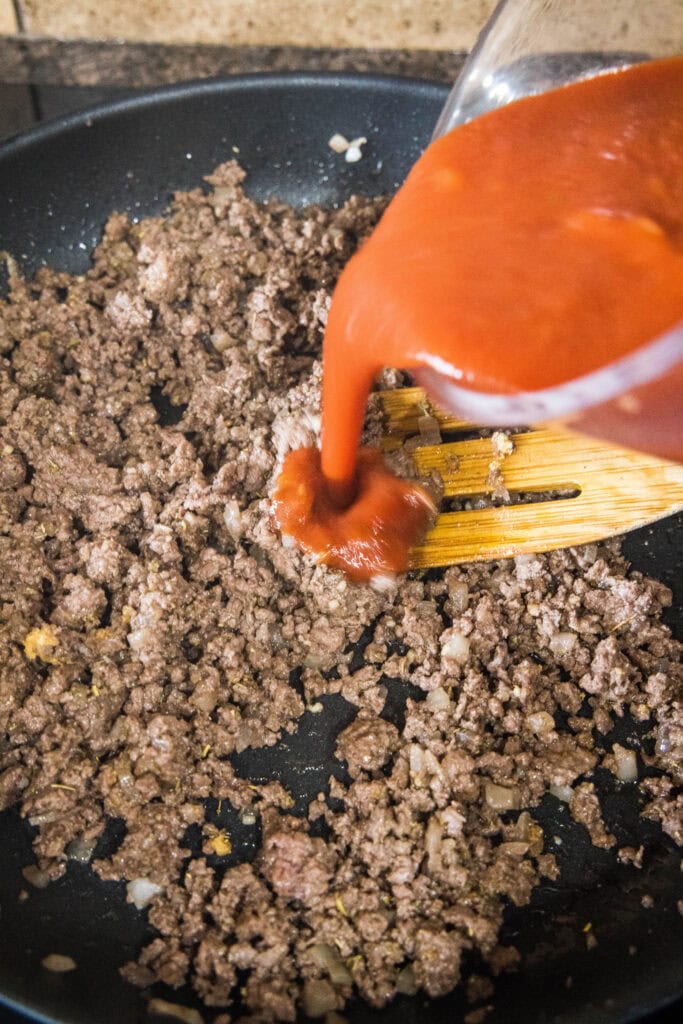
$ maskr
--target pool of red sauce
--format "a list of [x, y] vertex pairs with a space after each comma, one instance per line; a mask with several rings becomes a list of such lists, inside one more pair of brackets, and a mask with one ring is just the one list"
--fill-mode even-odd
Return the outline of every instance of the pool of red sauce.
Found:
[[342, 507], [331, 499], [322, 472], [320, 450], [310, 447], [296, 450], [288, 455], [278, 481], [274, 501], [274, 514], [283, 533], [296, 539], [303, 548], [318, 555], [318, 560], [330, 566], [343, 569], [353, 581], [363, 582], [379, 576], [394, 575], [407, 569], [409, 549], [422, 538], [427, 520], [436, 510], [425, 490], [415, 484], [397, 477], [385, 466], [381, 453], [377, 449], [361, 448], [358, 453], [353, 501]]
[[605, 366], [652, 340], [683, 319], [683, 57], [645, 63], [511, 103], [456, 129], [427, 147], [369, 239], [344, 269], [333, 298], [324, 342], [322, 454], [311, 448], [288, 455], [275, 494], [275, 517], [283, 533], [359, 580], [407, 567], [409, 550], [426, 528], [430, 510], [422, 490], [395, 481], [377, 457], [358, 447], [368, 394], [378, 372], [385, 366], [408, 368], [436, 364], [463, 387], [488, 392], [511, 393], [551, 387]]

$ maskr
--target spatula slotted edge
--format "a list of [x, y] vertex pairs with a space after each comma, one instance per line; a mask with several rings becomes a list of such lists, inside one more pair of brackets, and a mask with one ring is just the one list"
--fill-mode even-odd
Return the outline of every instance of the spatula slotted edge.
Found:
[[[597, 541], [616, 534], [626, 532], [683, 509], [683, 466], [594, 439], [554, 430], [537, 430], [514, 435], [514, 452], [498, 462], [506, 489], [514, 492], [577, 489], [578, 496], [529, 504], [441, 513], [424, 542], [411, 553], [411, 566], [426, 568], [540, 552]], [[418, 448], [412, 454], [420, 475], [437, 471], [444, 481], [444, 497], [465, 497], [490, 493], [489, 470], [496, 456], [489, 437]], [[418, 421], [424, 414], [434, 415], [442, 430], [460, 430], [469, 425], [432, 408], [419, 387], [381, 393], [380, 399], [386, 418], [386, 436], [394, 448], [406, 437], [418, 432]]]

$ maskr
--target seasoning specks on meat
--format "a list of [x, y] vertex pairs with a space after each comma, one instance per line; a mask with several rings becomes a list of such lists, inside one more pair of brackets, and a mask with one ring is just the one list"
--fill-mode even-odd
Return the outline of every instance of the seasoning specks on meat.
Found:
[[[77, 278], [43, 268], [29, 284], [15, 275], [0, 309], [0, 808], [17, 805], [37, 830], [31, 878], [40, 886], [63, 873], [75, 850], [91, 854], [109, 819], [121, 819], [126, 831], [115, 853], [92, 861], [100, 878], [124, 880], [158, 934], [122, 972], [137, 985], [190, 983], [208, 1007], [228, 1007], [239, 978], [244, 1007], [258, 1020], [293, 1020], [297, 1011], [334, 1014], [354, 992], [380, 1007], [400, 992], [442, 995], [458, 983], [463, 953], [476, 947], [494, 974], [515, 962], [515, 950], [497, 945], [504, 904], [526, 902], [535, 884], [559, 870], [529, 812], [549, 790], [561, 796], [601, 846], [612, 846], [592, 775], [611, 724], [627, 712], [652, 728], [655, 743], [640, 785], [649, 815], [680, 843], [681, 651], [658, 616], [671, 597], [664, 586], [630, 571], [614, 543], [447, 570], [439, 576], [406, 577], [382, 591], [359, 587], [282, 542], [271, 524], [268, 495], [279, 464], [290, 448], [316, 442], [320, 425], [320, 349], [331, 291], [343, 265], [375, 224], [383, 203], [355, 197], [337, 210], [294, 211], [276, 199], [259, 205], [242, 192], [243, 172], [232, 162], [208, 177], [209, 190], [177, 195], [168, 214], [134, 224], [124, 213], [111, 216], [89, 272]], [[230, 758], [243, 751], [272, 746], [294, 730], [306, 707], [323, 709], [325, 694], [341, 694], [356, 714], [336, 738], [339, 769], [300, 817], [281, 783], [243, 778]], [[262, 847], [252, 863], [239, 863], [225, 809], [262, 831]], [[404, 717], [388, 721], [396, 681], [412, 684], [426, 699], [408, 699]], [[371, 400], [365, 439], [377, 438], [381, 425]], [[393, 370], [379, 384], [394, 387], [402, 380]], [[362, 664], [352, 653], [363, 638]]]

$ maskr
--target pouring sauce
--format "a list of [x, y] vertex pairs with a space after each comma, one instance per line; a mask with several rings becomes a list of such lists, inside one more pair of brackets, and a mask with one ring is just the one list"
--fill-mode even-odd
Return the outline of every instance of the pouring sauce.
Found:
[[[335, 291], [327, 324], [323, 357], [322, 450], [304, 449], [287, 457], [275, 496], [275, 514], [282, 532], [294, 536], [304, 549], [324, 554], [333, 542], [324, 532], [333, 511], [334, 564], [345, 567], [344, 532], [350, 520], [357, 541], [359, 494], [368, 537], [378, 537], [393, 525], [392, 543], [375, 545], [378, 559], [365, 558], [360, 570], [351, 551], [348, 563], [357, 579], [406, 568], [411, 547], [429, 518], [429, 503], [421, 489], [403, 483], [401, 501], [414, 512], [403, 544], [395, 535], [403, 513], [393, 506], [392, 523], [380, 508], [388, 480], [377, 459], [359, 487], [358, 462], [359, 441], [369, 390], [382, 367], [431, 367], [462, 387], [481, 392], [509, 394], [553, 387], [603, 367], [641, 347], [683, 320], [683, 56], [644, 63], [517, 101], [479, 117], [432, 143], [415, 165], [368, 241], [346, 266]], [[283, 490], [295, 476], [301, 485]]]

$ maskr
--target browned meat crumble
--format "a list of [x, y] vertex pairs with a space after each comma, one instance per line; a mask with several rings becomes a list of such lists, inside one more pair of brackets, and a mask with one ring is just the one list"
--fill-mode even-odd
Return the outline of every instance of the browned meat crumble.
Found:
[[[464, 951], [478, 949], [496, 973], [516, 959], [497, 939], [505, 903], [523, 904], [542, 877], [555, 877], [558, 868], [529, 809], [551, 788], [599, 846], [613, 846], [591, 775], [603, 756], [594, 743], [627, 711], [654, 731], [653, 776], [641, 780], [649, 815], [681, 843], [681, 649], [659, 617], [671, 594], [662, 584], [629, 571], [616, 542], [405, 578], [382, 590], [356, 586], [279, 541], [269, 519], [268, 492], [285, 451], [318, 438], [320, 346], [332, 286], [342, 266], [378, 218], [381, 202], [354, 198], [339, 209], [297, 213], [277, 201], [259, 206], [243, 195], [239, 167], [228, 163], [209, 177], [210, 190], [177, 195], [168, 216], [135, 223], [112, 215], [89, 272], [76, 278], [43, 269], [31, 283], [14, 277], [0, 320], [0, 595], [2, 658], [0, 686], [0, 809], [15, 805], [38, 829], [33, 883], [63, 874], [69, 855], [88, 860], [109, 819], [123, 819], [127, 833], [115, 853], [92, 864], [101, 879], [123, 879], [159, 934], [123, 972], [135, 984], [192, 985], [207, 1006], [229, 1008], [236, 986], [255, 1021], [293, 1020], [298, 1008], [316, 1016], [341, 1009], [354, 991], [376, 1007], [403, 993], [444, 994], [458, 984]], [[303, 817], [291, 814], [293, 799], [279, 782], [254, 783], [235, 774], [231, 754], [274, 744], [329, 693], [340, 693], [359, 713], [336, 739], [347, 782], [333, 777]], [[262, 847], [254, 862], [215, 867], [231, 850], [230, 834], [207, 819], [209, 796], [261, 825]], [[400, 725], [380, 717], [393, 679], [412, 682], [427, 698], [409, 701]], [[185, 838], [190, 825], [200, 830], [203, 854], [191, 857]], [[352, 646], [370, 629], [362, 665], [352, 661]], [[491, 997], [488, 980], [470, 982], [476, 999]], [[158, 416], [162, 398], [171, 403], [165, 426]], [[642, 853], [625, 847], [621, 858], [637, 862]], [[377, 414], [370, 410], [368, 436], [378, 430]]]

